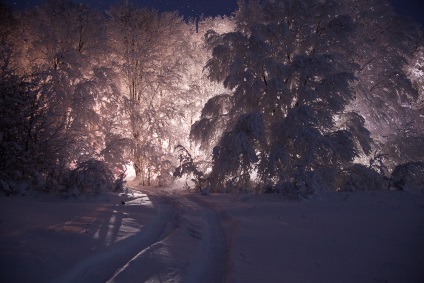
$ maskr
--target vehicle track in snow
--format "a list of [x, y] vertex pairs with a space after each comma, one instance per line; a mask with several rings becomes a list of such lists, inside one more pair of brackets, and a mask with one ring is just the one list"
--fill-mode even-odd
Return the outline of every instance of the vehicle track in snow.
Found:
[[[157, 214], [148, 225], [134, 236], [116, 242], [94, 253], [74, 266], [65, 274], [61, 277], [54, 280], [51, 282], [105, 282], [113, 275], [115, 271], [122, 267], [122, 264], [131, 259], [138, 251], [143, 250], [155, 243], [162, 237], [173, 218], [173, 210], [167, 199], [159, 196], [149, 196], [157, 210]], [[143, 202], [144, 198], [135, 198], [133, 202]]]
[[158, 240], [142, 250], [135, 256], [121, 267], [108, 282], [186, 282], [190, 283], [203, 282], [227, 282], [228, 274], [228, 251], [225, 232], [218, 211], [196, 195], [179, 195], [162, 192], [152, 192], [149, 196], [166, 199], [172, 209], [173, 217], [169, 218], [169, 222], [162, 236]]
[[[200, 216], [204, 225], [203, 230], [202, 237], [199, 242], [196, 251], [193, 255], [192, 263], [189, 267], [183, 282], [212, 282], [226, 282], [228, 270], [227, 271], [228, 261], [228, 251], [225, 233], [219, 214], [216, 210], [201, 199], [194, 195], [185, 195], [180, 199], [186, 207], [189, 207], [193, 209], [194, 213]], [[191, 224], [189, 216], [186, 225], [186, 229], [191, 233], [190, 226]], [[197, 236], [195, 234], [191, 236]]]
[[[184, 282], [193, 283], [202, 282], [207, 283], [228, 282], [228, 251], [225, 230], [218, 210], [203, 200], [204, 196], [200, 196], [189, 194], [173, 194], [162, 191], [136, 188], [134, 190], [142, 193], [151, 200], [153, 208], [157, 210], [156, 215], [137, 233], [130, 237], [113, 242], [108, 246], [94, 252], [74, 266], [60, 278], [55, 278], [54, 282]], [[134, 205], [131, 210], [125, 210], [126, 217], [137, 220], [137, 216], [132, 215], [138, 208]], [[134, 198], [131, 204], [142, 203], [143, 199]], [[119, 206], [116, 210], [129, 208], [127, 205]], [[96, 221], [106, 222], [103, 218]], [[124, 226], [115, 229], [125, 229]]]

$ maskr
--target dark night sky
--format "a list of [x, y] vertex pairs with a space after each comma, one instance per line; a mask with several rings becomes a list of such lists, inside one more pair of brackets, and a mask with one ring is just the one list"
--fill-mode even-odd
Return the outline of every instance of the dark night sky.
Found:
[[[133, 0], [132, 2], [139, 6], [152, 7], [160, 11], [171, 10], [178, 10], [183, 16], [194, 17], [203, 14], [206, 16], [211, 16], [229, 14], [237, 8], [237, 0]], [[402, 15], [412, 17], [424, 27], [424, 0], [390, 0], [397, 12]], [[74, 0], [75, 2], [88, 3], [92, 6], [102, 9], [107, 9], [112, 4], [116, 3], [119, 0]], [[5, 2], [14, 5], [19, 8], [31, 7], [43, 1], [41, 0], [5, 0]]]
[[[237, 7], [237, 0], [131, 0], [129, 1], [141, 7], [151, 7], [161, 11], [173, 11], [178, 10], [183, 16], [194, 17], [203, 14], [206, 16], [225, 15], [223, 14], [230, 15]], [[107, 9], [111, 5], [116, 3], [120, 0], [73, 0], [77, 3], [88, 3], [90, 6], [102, 9]], [[34, 6], [44, 1], [41, 0], [6, 0], [5, 2], [21, 9]]]

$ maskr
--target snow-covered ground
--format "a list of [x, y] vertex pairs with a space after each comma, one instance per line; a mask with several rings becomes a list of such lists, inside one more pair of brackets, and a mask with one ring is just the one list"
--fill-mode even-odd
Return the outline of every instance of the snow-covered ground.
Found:
[[154, 188], [137, 188], [125, 195], [106, 195], [93, 199], [64, 199], [52, 196], [35, 195], [15, 198], [0, 197], [0, 282], [248, 282], [424, 282], [424, 194], [394, 191], [337, 193], [321, 194], [310, 200], [288, 201], [278, 195], [224, 194], [207, 196], [190, 194], [182, 190]]

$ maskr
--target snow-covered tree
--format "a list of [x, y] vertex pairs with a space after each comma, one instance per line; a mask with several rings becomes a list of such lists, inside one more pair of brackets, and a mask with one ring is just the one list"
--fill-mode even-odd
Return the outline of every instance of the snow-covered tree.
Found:
[[19, 16], [14, 28], [21, 32], [9, 41], [15, 46], [10, 58], [25, 85], [23, 92], [26, 96], [25, 103], [25, 111], [21, 111], [26, 129], [26, 141], [24, 145], [26, 156], [30, 156], [34, 167], [38, 168], [44, 179], [55, 182], [64, 178], [66, 171], [76, 164], [95, 158], [107, 162], [111, 167], [124, 163], [122, 149], [129, 144], [122, 136], [119, 126], [119, 108], [122, 103], [117, 86], [116, 74], [111, 67], [102, 65], [105, 60], [103, 51], [106, 44], [105, 30], [102, 26], [102, 15], [83, 5], [78, 5], [68, 1], [49, 1], [41, 6], [25, 12]]
[[[188, 137], [190, 126], [207, 96], [213, 93], [204, 89], [219, 89], [218, 84], [208, 81], [202, 69], [208, 58], [202, 33], [197, 33], [195, 22], [186, 23], [175, 13], [160, 13], [156, 11], [136, 8], [126, 3], [113, 7], [107, 17], [96, 11], [70, 1], [56, 1], [47, 1], [41, 5], [17, 15], [13, 28], [3, 28], [7, 43], [17, 47], [5, 49], [4, 63], [10, 67], [12, 62], [21, 76], [32, 85], [34, 112], [38, 115], [31, 115], [31, 135], [37, 135], [37, 144], [41, 145], [44, 139], [52, 140], [45, 133], [62, 133], [66, 139], [57, 148], [62, 151], [60, 165], [53, 162], [50, 166], [56, 173], [48, 173], [52, 179], [60, 179], [60, 173], [88, 160], [97, 159], [107, 163], [110, 168], [119, 167], [132, 158], [142, 183], [150, 184], [153, 179], [169, 180], [176, 160], [173, 151], [176, 144], [189, 145]], [[197, 29], [204, 30], [206, 26], [226, 26], [226, 21], [203, 19]], [[45, 147], [38, 152], [47, 152], [52, 149]], [[52, 130], [45, 130], [45, 125], [53, 126]], [[9, 30], [17, 33], [9, 37]]]
[[[365, 123], [376, 143], [374, 147], [380, 151], [385, 144], [393, 144], [394, 135], [412, 121], [416, 130], [420, 131], [422, 122], [418, 111], [420, 102], [416, 75], [419, 68], [419, 47], [422, 42], [419, 26], [411, 20], [398, 16], [388, 2], [384, 0], [363, 1], [359, 0], [349, 0], [346, 11], [351, 17], [356, 26], [353, 43], [357, 47], [350, 55], [353, 61], [361, 67], [355, 71], [356, 80], [354, 86], [354, 99], [347, 108], [359, 112], [365, 119]], [[396, 164], [399, 160], [395, 156], [389, 155], [387, 159]], [[411, 59], [415, 51], [415, 61]], [[403, 138], [399, 136], [399, 140]]]
[[[354, 158], [361, 151], [369, 152], [369, 134], [363, 126], [363, 121], [357, 113], [343, 113], [353, 96], [351, 85], [355, 78], [353, 73], [359, 66], [350, 61], [348, 55], [353, 49], [351, 42], [355, 27], [350, 17], [340, 13], [342, 4], [332, 1], [240, 1], [236, 19], [236, 31], [221, 35], [210, 32], [207, 40], [214, 46], [213, 55], [207, 66], [212, 80], [222, 82], [228, 88], [233, 90], [234, 94], [226, 99], [225, 111], [219, 97], [209, 101], [198, 124], [208, 124], [210, 128], [202, 127], [194, 128], [194, 136], [207, 135], [206, 131], [215, 131], [216, 126], [224, 125], [225, 129], [214, 151], [214, 170], [210, 179], [218, 189], [230, 185], [241, 188], [247, 186], [254, 171], [258, 172], [261, 185], [280, 187], [295, 187], [296, 192], [305, 192], [320, 180], [322, 187], [331, 187], [331, 179], [327, 176]], [[346, 116], [344, 125], [339, 125], [338, 120]]]
[[75, 157], [75, 153], [79, 143], [77, 132], [66, 127], [66, 122], [60, 108], [52, 107], [54, 100], [44, 91], [49, 85], [45, 77], [35, 76], [19, 76], [7, 69], [2, 71], [1, 82], [1, 103], [0, 107], [2, 112], [1, 121], [2, 129], [1, 133], [2, 139], [2, 164], [0, 169], [9, 183], [15, 188], [25, 184], [34, 188], [45, 188], [52, 185], [51, 189], [59, 189], [54, 186], [63, 176], [70, 163]]
[[111, 45], [115, 54], [115, 61], [119, 71], [122, 75], [123, 91], [127, 100], [125, 110], [128, 115], [128, 127], [135, 145], [133, 158], [137, 174], [142, 185], [150, 185], [155, 177], [164, 178], [171, 176], [171, 172], [164, 172], [170, 162], [174, 163], [175, 157], [173, 153], [174, 146], [181, 143], [185, 144], [188, 139], [188, 130], [193, 106], [199, 98], [193, 94], [197, 90], [191, 80], [194, 72], [201, 73], [202, 66], [197, 63], [195, 55], [203, 50], [196, 50], [191, 41], [195, 32], [195, 26], [185, 23], [182, 18], [175, 13], [158, 13], [157, 11], [137, 8], [128, 3], [123, 3], [110, 10], [109, 34]]
[[[219, 105], [224, 106], [226, 100], [229, 96], [230, 91], [224, 87], [222, 83], [209, 80], [208, 73], [204, 68], [207, 62], [212, 56], [212, 48], [207, 42], [208, 34], [213, 31], [214, 33], [221, 34], [233, 31], [235, 27], [234, 18], [230, 17], [217, 17], [213, 18], [202, 18], [198, 20], [196, 30], [193, 30], [195, 23], [191, 24], [190, 40], [191, 50], [190, 55], [187, 81], [189, 84], [187, 88], [187, 95], [190, 101], [189, 110], [190, 120], [188, 124], [190, 128], [192, 125], [194, 129], [198, 127], [207, 127], [212, 131], [202, 131], [206, 135], [196, 136], [201, 131], [195, 130], [192, 131], [193, 136], [191, 140], [197, 140], [200, 150], [197, 150], [199, 154], [203, 153], [203, 158], [207, 158], [211, 154], [214, 142], [212, 141], [217, 141], [218, 133], [214, 133], [214, 129], [219, 131], [224, 127], [214, 127], [210, 128], [205, 120], [194, 122], [202, 116], [214, 115], [215, 110], [208, 110], [207, 105], [213, 108], [215, 103], [207, 102], [213, 97], [212, 101], [216, 100], [220, 100]], [[192, 145], [189, 149], [196, 150], [196, 147]], [[206, 122], [206, 124], [202, 124], [201, 122]]]
[[406, 68], [406, 72], [408, 76], [408, 77], [412, 82], [414, 86], [417, 90], [420, 96], [419, 103], [420, 107], [421, 105], [421, 108], [424, 102], [424, 43], [421, 43], [423, 44], [418, 47], [417, 47], [407, 67]]
[[[189, 154], [193, 165], [202, 159], [212, 158], [212, 172], [208, 179], [216, 190], [239, 190], [247, 187], [270, 188], [296, 196], [318, 189], [329, 189], [341, 186], [339, 180], [356, 180], [364, 172], [372, 179], [372, 168], [386, 174], [398, 164], [421, 160], [423, 149], [423, 45], [422, 32], [415, 24], [396, 15], [385, 0], [308, 0], [257, 0], [241, 1], [235, 17], [202, 18], [185, 22], [177, 13], [138, 8], [126, 1], [122, 1], [105, 14], [78, 3], [66, 0], [50, 1], [26, 11], [17, 14], [0, 3], [1, 128], [2, 176], [46, 180], [54, 185], [76, 168], [120, 168], [131, 159], [142, 185], [167, 184], [171, 179], [171, 172], [177, 164], [175, 149], [178, 144]], [[351, 165], [354, 160], [363, 165]], [[24, 168], [15, 174], [16, 168]]]

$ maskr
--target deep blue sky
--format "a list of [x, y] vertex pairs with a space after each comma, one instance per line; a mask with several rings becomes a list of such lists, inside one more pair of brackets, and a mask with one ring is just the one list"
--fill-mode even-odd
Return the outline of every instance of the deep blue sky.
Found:
[[[153, 7], [160, 11], [171, 10], [177, 10], [184, 16], [194, 17], [203, 14], [206, 16], [211, 16], [229, 14], [237, 8], [237, 0], [132, 0], [132, 2], [140, 6]], [[389, 0], [393, 5], [398, 13], [402, 15], [412, 17], [424, 27], [424, 0]], [[112, 4], [117, 2], [119, 0], [74, 0], [75, 2], [88, 3], [92, 6], [102, 9], [107, 9]], [[14, 5], [19, 8], [31, 7], [43, 1], [41, 0], [5, 0], [5, 2]]]
[[[129, 0], [138, 6], [155, 8], [160, 11], [171, 11], [178, 10], [183, 16], [194, 17], [203, 14], [206, 16], [225, 15], [223, 14], [230, 15], [237, 7], [237, 0]], [[77, 3], [87, 3], [91, 6], [106, 10], [111, 5], [118, 2], [120, 0], [73, 0]], [[27, 7], [31, 7], [40, 3], [44, 0], [5, 0], [6, 3], [11, 4], [21, 9]]]

